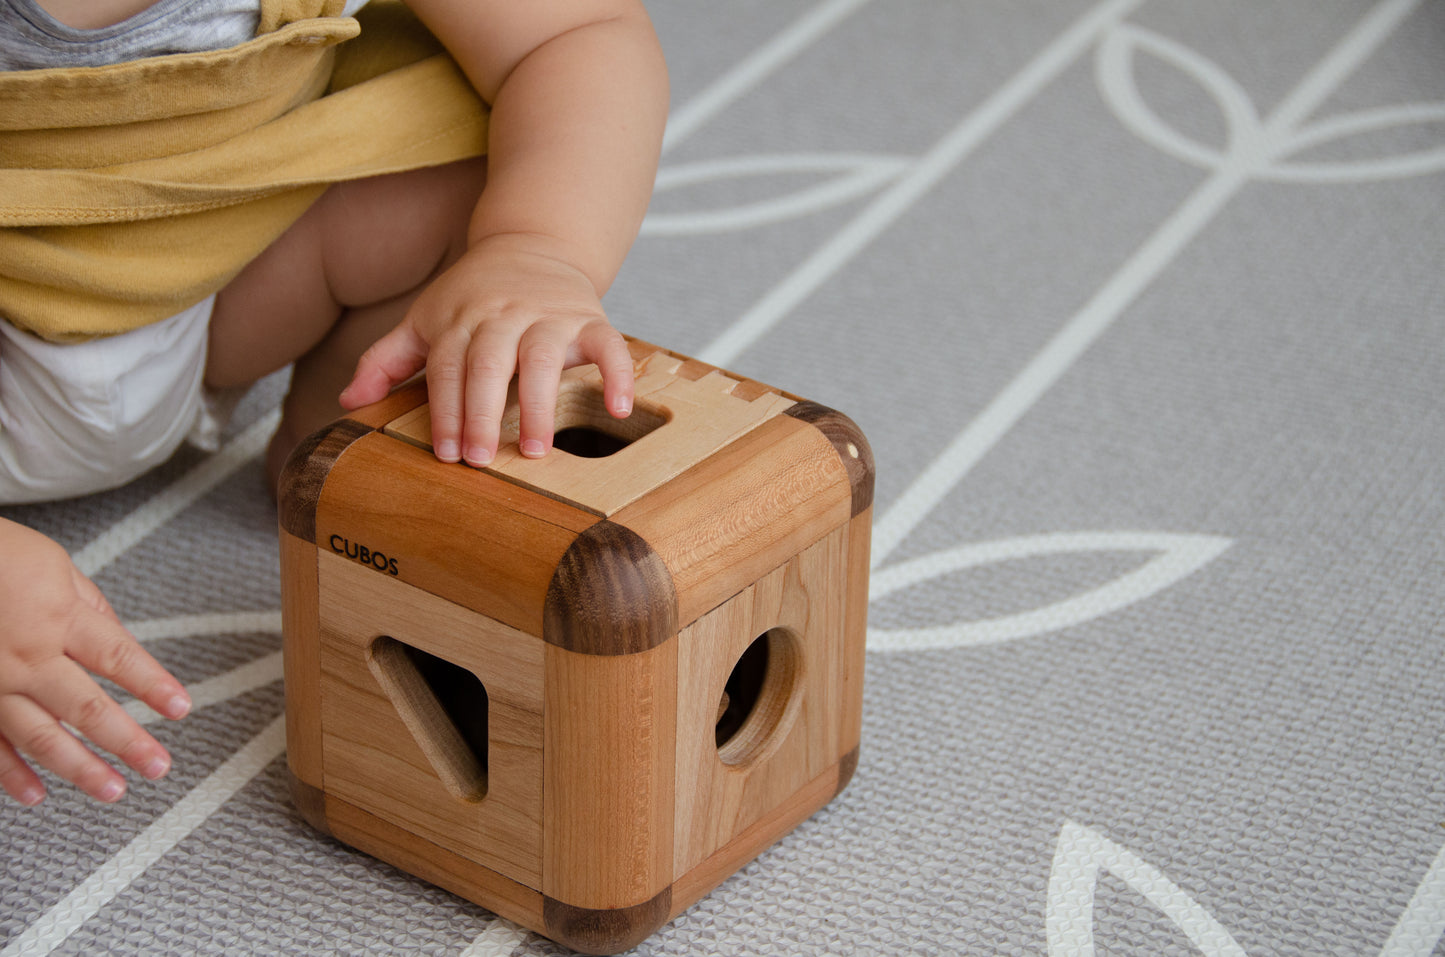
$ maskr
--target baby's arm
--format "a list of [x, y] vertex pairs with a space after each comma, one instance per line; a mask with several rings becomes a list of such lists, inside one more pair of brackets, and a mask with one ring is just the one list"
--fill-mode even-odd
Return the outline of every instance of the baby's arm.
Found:
[[624, 341], [608, 321], [600, 303], [636, 236], [650, 196], [667, 108], [666, 72], [657, 40], [642, 5], [634, 0], [558, 0], [518, 3], [507, 0], [408, 0], [416, 13], [447, 46], [484, 99], [491, 104], [487, 182], [472, 218], [467, 252], [420, 295], [400, 325], [366, 352], [341, 401], [349, 409], [374, 400], [424, 366], [427, 370], [434, 446], [441, 459], [485, 465], [494, 457], [509, 381], [518, 374], [522, 453], [538, 457], [550, 450], [559, 378], [566, 367], [595, 361], [602, 371], [607, 409], [618, 418], [630, 413], [633, 395], [632, 362]]
[[120, 622], [97, 587], [74, 566], [64, 549], [41, 533], [0, 518], [0, 606], [5, 612], [0, 617], [0, 787], [24, 805], [38, 804], [45, 794], [43, 783], [26, 762], [25, 756], [72, 782], [96, 800], [117, 801], [125, 791], [125, 779], [60, 724], [64, 722], [147, 778], [160, 778], [170, 769], [170, 759], [165, 749], [96, 684], [85, 668], [112, 680], [167, 717], [180, 718], [191, 708], [184, 688], [146, 652]]

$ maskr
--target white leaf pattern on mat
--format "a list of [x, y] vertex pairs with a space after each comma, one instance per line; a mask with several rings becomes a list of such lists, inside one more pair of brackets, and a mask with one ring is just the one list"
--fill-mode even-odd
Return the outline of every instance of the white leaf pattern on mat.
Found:
[[869, 628], [869, 649], [876, 651], [909, 651], [979, 645], [1039, 635], [1085, 622], [1141, 601], [1189, 575], [1218, 556], [1232, 543], [1230, 539], [1211, 535], [1150, 532], [1091, 532], [1045, 534], [966, 544], [916, 558], [873, 572], [869, 600], [876, 600], [914, 586], [961, 571], [1005, 562], [1058, 554], [1151, 551], [1158, 554], [1135, 569], [1091, 590], [1034, 609], [1000, 617], [909, 629]]
[[1380, 957], [1430, 957], [1445, 938], [1445, 847], [1442, 847], [1426, 872], [1380, 953]]
[[527, 934], [521, 927], [500, 917], [495, 917], [461, 954], [460, 957], [509, 957], [515, 952], [516, 948], [525, 942]]
[[[1216, 170], [1225, 165], [1231, 155], [1239, 155], [1260, 136], [1260, 119], [1247, 93], [1223, 69], [1186, 46], [1132, 24], [1123, 23], [1110, 30], [1097, 49], [1095, 65], [1097, 86], [1121, 123], [1142, 140], [1169, 155], [1203, 168]], [[1216, 103], [1227, 127], [1226, 143], [1217, 147], [1202, 144], [1166, 123], [1147, 103], [1136, 84], [1135, 53], [1142, 50], [1171, 65], [1194, 80]]]
[[[1326, 162], [1277, 162], [1265, 174], [1268, 178], [1282, 181], [1323, 183], [1391, 179], [1445, 171], [1445, 144], [1431, 149], [1366, 160]], [[1284, 155], [1294, 155], [1323, 144], [1382, 130], [1408, 126], [1434, 124], [1445, 134], [1445, 103], [1414, 103], [1336, 116], [1310, 125], [1297, 132]]]
[[812, 154], [755, 155], [669, 166], [659, 171], [654, 192], [656, 196], [690, 187], [746, 178], [806, 174], [816, 180], [819, 174], [834, 174], [805, 187], [764, 200], [717, 209], [673, 213], [649, 212], [641, 230], [645, 236], [679, 236], [729, 232], [753, 228], [817, 213], [878, 190], [904, 172], [913, 161], [899, 156], [859, 153], [820, 153]]
[[[1431, 102], [1402, 104], [1331, 117], [1301, 126], [1300, 117], [1291, 117], [1285, 122], [1264, 122], [1245, 90], [1217, 64], [1187, 46], [1133, 24], [1121, 23], [1110, 30], [1098, 47], [1095, 64], [1097, 84], [1111, 110], [1127, 129], [1162, 152], [1215, 173], [1230, 168], [1246, 173], [1249, 178], [1286, 182], [1331, 183], [1368, 181], [1423, 175], [1445, 170], [1445, 145], [1395, 155], [1356, 160], [1287, 162], [1287, 158], [1333, 142], [1402, 127], [1438, 125], [1445, 132], [1445, 103]], [[1136, 54], [1142, 51], [1186, 74], [1216, 102], [1226, 127], [1226, 142], [1218, 147], [1202, 143], [1171, 126], [1150, 107], [1139, 89], [1135, 68]]]
[[1205, 909], [1155, 867], [1091, 829], [1067, 820], [1059, 834], [1047, 891], [1046, 930], [1049, 957], [1093, 957], [1095, 892], [1100, 872], [1106, 870], [1151, 902], [1207, 957], [1246, 957], [1245, 951]]
[[[1246, 957], [1246, 952], [1208, 911], [1151, 864], [1092, 829], [1066, 820], [1058, 837], [1047, 890], [1046, 931], [1049, 957], [1094, 957], [1095, 892], [1100, 871], [1108, 871], [1159, 909], [1206, 957]], [[1430, 957], [1445, 935], [1445, 848], [1441, 850], [1425, 874], [1380, 953], [1380, 957]]]

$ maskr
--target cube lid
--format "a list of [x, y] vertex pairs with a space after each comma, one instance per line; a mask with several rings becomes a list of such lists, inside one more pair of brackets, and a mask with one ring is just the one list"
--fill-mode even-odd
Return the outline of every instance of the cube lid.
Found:
[[[518, 447], [520, 413], [514, 381], [501, 426], [501, 438], [497, 457], [484, 471], [602, 517], [610, 516], [715, 453], [764, 422], [796, 404], [799, 398], [638, 340], [629, 340], [637, 379], [634, 412], [626, 419], [615, 419], [603, 408], [601, 375], [595, 365], [582, 366], [563, 372], [556, 417], [558, 438], [553, 451], [541, 459], [524, 458]], [[386, 434], [431, 451], [432, 445], [429, 404], [424, 403], [388, 422], [382, 429]]]

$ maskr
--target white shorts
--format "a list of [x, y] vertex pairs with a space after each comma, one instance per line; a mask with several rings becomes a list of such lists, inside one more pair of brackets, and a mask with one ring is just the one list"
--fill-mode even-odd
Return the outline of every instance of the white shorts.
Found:
[[72, 497], [121, 486], [169, 458], [186, 439], [208, 450], [216, 448], [228, 409], [203, 387], [209, 324], [214, 301], [212, 297], [170, 318], [123, 334], [72, 344], [52, 344], [0, 320], [0, 504], [15, 504]]

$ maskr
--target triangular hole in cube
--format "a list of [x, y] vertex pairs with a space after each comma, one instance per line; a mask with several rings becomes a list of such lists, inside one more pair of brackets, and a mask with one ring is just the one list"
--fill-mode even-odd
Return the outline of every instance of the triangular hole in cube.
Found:
[[385, 635], [373, 641], [369, 663], [372, 671], [445, 787], [454, 797], [471, 802], [480, 801], [487, 792], [488, 698], [485, 687], [475, 673], [430, 653]]

